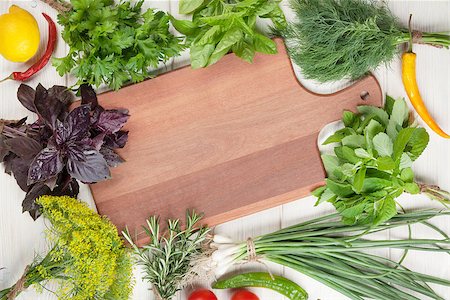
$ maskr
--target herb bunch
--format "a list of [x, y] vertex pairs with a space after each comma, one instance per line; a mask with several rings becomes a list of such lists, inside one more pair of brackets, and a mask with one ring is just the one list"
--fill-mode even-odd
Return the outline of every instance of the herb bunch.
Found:
[[183, 230], [181, 227], [180, 220], [168, 220], [167, 225], [167, 231], [164, 235], [160, 226], [159, 217], [153, 216], [147, 220], [147, 227], [143, 226], [145, 232], [150, 239], [150, 242], [140, 248], [134, 243], [130, 234], [127, 229], [123, 234], [127, 241], [131, 244], [138, 259], [138, 264], [143, 266], [145, 274], [144, 279], [151, 283], [153, 292], [158, 299], [168, 300], [172, 299], [175, 294], [184, 287], [185, 280], [190, 271], [192, 266], [191, 261], [199, 255], [202, 251], [203, 247], [206, 242], [209, 229], [198, 224], [202, 217], [194, 212], [191, 213], [187, 212], [186, 217], [186, 223]]
[[[440, 229], [428, 222], [433, 218], [441, 216], [446, 218], [450, 217], [450, 212], [433, 210], [419, 210], [396, 215], [388, 222], [381, 223], [376, 227], [369, 225], [347, 225], [337, 220], [339, 214], [331, 214], [297, 224], [266, 235], [259, 236], [251, 240], [254, 245], [254, 253], [258, 258], [285, 266], [314, 279], [326, 285], [351, 299], [358, 300], [368, 299], [387, 300], [397, 299], [408, 300], [430, 299], [445, 300], [430, 287], [429, 283], [450, 287], [449, 280], [413, 271], [402, 265], [402, 261], [411, 250], [422, 251], [429, 253], [445, 253], [450, 254], [450, 238]], [[232, 265], [249, 259], [249, 241], [235, 243], [216, 235], [212, 246], [216, 249], [211, 256], [212, 264], [218, 270], [225, 270]], [[412, 224], [419, 224], [430, 228], [443, 238], [414, 238], [410, 235], [408, 239], [378, 240], [370, 240], [365, 235], [408, 226]], [[405, 251], [399, 262], [364, 251], [376, 249], [400, 249]]]
[[27, 269], [23, 276], [24, 281], [21, 286], [15, 285], [10, 288], [0, 291], [0, 300], [13, 299], [25, 289], [33, 285], [44, 287], [47, 281], [54, 280], [58, 281], [58, 288], [55, 292], [60, 300], [71, 299], [77, 300], [96, 299], [129, 299], [132, 289], [132, 262], [131, 257], [124, 246], [115, 226], [107, 219], [98, 215], [81, 202], [76, 199], [65, 196], [60, 197], [50, 196], [41, 196], [37, 202], [41, 206], [44, 217], [50, 221], [51, 225], [48, 232], [48, 238], [53, 247], [43, 258], [37, 257]]
[[[376, 3], [370, 0], [291, 0], [291, 6], [295, 12], [297, 19], [293, 22], [281, 33], [285, 38], [290, 55], [295, 63], [300, 67], [304, 76], [309, 79], [313, 79], [323, 82], [345, 79], [357, 79], [382, 64], [388, 64], [399, 52], [398, 45], [409, 42], [411, 37], [409, 29], [402, 26], [396, 16], [382, 2]], [[440, 33], [432, 33], [413, 31], [413, 42], [446, 47], [450, 46], [450, 36]]]
[[415, 183], [412, 164], [421, 154], [428, 144], [429, 136], [425, 129], [416, 126], [411, 123], [408, 107], [403, 99], [395, 100], [387, 95], [384, 108], [369, 106], [358, 106], [359, 115], [349, 111], [344, 111], [342, 120], [345, 127], [337, 131], [326, 140], [324, 144], [336, 143], [334, 149], [334, 155], [322, 154], [322, 160], [327, 173], [326, 185], [318, 188], [312, 193], [319, 198], [316, 204], [327, 201], [333, 204], [340, 214], [344, 223], [349, 224], [359, 223], [377, 225], [388, 220], [397, 214], [396, 203], [395, 199], [404, 192], [415, 194], [424, 192], [433, 198], [446, 202], [450, 195], [436, 187]]
[[67, 87], [55, 86], [47, 90], [40, 83], [35, 90], [27, 85], [22, 84], [18, 90], [18, 99], [26, 108], [37, 115], [37, 121], [31, 124], [26, 124], [26, 118], [16, 121], [0, 121], [0, 161], [4, 163], [6, 173], [13, 174], [20, 188], [27, 193], [22, 204], [24, 211], [28, 211], [35, 220], [40, 214], [39, 207], [34, 200], [42, 195], [67, 195], [75, 198], [79, 191], [78, 180], [84, 183], [93, 183], [110, 178], [110, 168], [118, 165], [124, 161], [113, 149], [125, 147], [129, 133], [121, 129], [129, 118], [128, 111], [124, 109], [112, 109], [106, 110], [98, 104], [96, 95], [91, 86], [82, 85], [80, 90], [82, 96], [81, 105], [69, 113], [69, 109], [73, 99], [73, 94]]
[[169, 32], [169, 18], [166, 13], [149, 9], [144, 12], [142, 10], [143, 0], [137, 1], [134, 5], [129, 1], [122, 1], [117, 4], [111, 0], [71, 0], [71, 9], [67, 11], [60, 11], [58, 22], [65, 27], [61, 35], [70, 48], [67, 56], [62, 58], [54, 58], [53, 63], [60, 75], [72, 72], [78, 79], [78, 84], [85, 83], [99, 87], [102, 83], [117, 91], [128, 81], [139, 82], [149, 77], [149, 68], [157, 68], [159, 63], [166, 62], [171, 58], [178, 55], [183, 48], [181, 40]]
[[277, 53], [276, 43], [272, 40], [257, 31], [256, 22], [258, 18], [270, 19], [279, 31], [287, 26], [284, 14], [279, 6], [279, 0], [197, 0], [181, 0], [179, 4], [179, 11], [183, 14], [192, 14], [192, 21], [186, 20], [178, 20], [171, 17], [172, 24], [179, 32], [185, 35], [187, 43], [190, 47], [191, 66], [195, 69], [205, 67], [214, 64], [226, 54], [231, 51], [244, 60], [251, 63], [256, 52], [271, 54]]

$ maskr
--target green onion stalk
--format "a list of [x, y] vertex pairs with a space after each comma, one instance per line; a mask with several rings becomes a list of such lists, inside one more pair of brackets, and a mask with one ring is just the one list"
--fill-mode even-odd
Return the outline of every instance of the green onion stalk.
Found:
[[400, 23], [399, 19], [392, 13], [383, 1], [357, 0], [289, 0], [295, 15], [295, 20], [289, 24], [286, 29], [277, 33], [284, 37], [293, 61], [300, 67], [305, 78], [314, 79], [320, 82], [334, 81], [344, 79], [357, 79], [376, 69], [379, 65], [387, 64], [395, 58], [400, 52], [400, 45], [406, 45], [411, 41], [417, 44], [424, 44], [441, 48], [448, 48], [450, 44], [450, 35], [446, 32], [423, 32], [416, 30], [412, 30]]
[[[288, 267], [306, 275], [334, 289], [351, 299], [359, 300], [365, 299], [390, 300], [394, 299], [413, 300], [423, 299], [413, 293], [433, 299], [444, 299], [433, 290], [429, 284], [436, 284], [450, 287], [450, 280], [416, 272], [405, 267], [402, 263], [409, 250], [423, 251], [431, 253], [438, 252], [450, 254], [450, 239], [442, 230], [428, 222], [431, 218], [450, 215], [450, 211], [426, 210], [420, 210], [397, 215], [376, 227], [368, 225], [349, 225], [338, 222], [339, 214], [331, 214], [285, 228], [273, 233], [260, 236], [246, 242], [236, 243], [225, 237], [216, 234], [210, 247], [216, 250], [211, 255], [210, 266], [214, 267], [217, 275], [223, 274], [231, 265], [249, 260], [268, 261]], [[377, 232], [382, 232], [403, 226], [409, 229], [409, 237], [405, 239], [381, 240], [366, 240], [365, 235]], [[431, 228], [443, 237], [439, 239], [426, 238], [422, 239], [412, 238], [410, 224], [422, 224]], [[403, 255], [398, 262], [381, 256], [370, 254], [364, 250], [381, 249], [399, 249], [404, 250]]]

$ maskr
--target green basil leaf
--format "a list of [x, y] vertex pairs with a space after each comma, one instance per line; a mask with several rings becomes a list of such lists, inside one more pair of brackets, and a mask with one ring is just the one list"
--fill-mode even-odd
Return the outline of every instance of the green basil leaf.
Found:
[[276, 54], [277, 52], [277, 47], [276, 42], [261, 34], [257, 33], [255, 33], [253, 37], [253, 41], [254, 49], [256, 52], [260, 52], [266, 54]]
[[240, 41], [243, 37], [243, 33], [239, 28], [233, 27], [225, 33], [221, 40], [218, 44], [214, 51], [211, 55], [208, 62], [208, 65], [211, 65], [215, 63], [219, 60], [225, 55], [226, 55], [233, 45]]
[[254, 58], [255, 52], [253, 46], [245, 40], [243, 40], [233, 45], [232, 50], [236, 55], [245, 61], [252, 63]]
[[391, 140], [387, 134], [382, 132], [376, 135], [373, 139], [373, 143], [374, 149], [378, 152], [379, 156], [391, 156], [393, 152], [393, 144]]
[[191, 67], [194, 69], [196, 69], [204, 67], [207, 65], [211, 55], [214, 51], [215, 47], [216, 46], [212, 44], [209, 44], [205, 45], [192, 45], [190, 49], [190, 53]]
[[203, 34], [199, 40], [195, 42], [196, 45], [215, 44], [217, 41], [219, 37], [222, 32], [221, 30], [221, 26], [217, 25], [215, 25], [210, 28]]
[[197, 27], [192, 21], [188, 20], [179, 20], [175, 18], [171, 15], [169, 15], [170, 20], [174, 28], [179, 32], [184, 35], [189, 35], [194, 34], [197, 29]]
[[203, 4], [204, 0], [180, 0], [179, 3], [179, 13], [182, 14], [189, 14], [191, 13], [198, 8]]

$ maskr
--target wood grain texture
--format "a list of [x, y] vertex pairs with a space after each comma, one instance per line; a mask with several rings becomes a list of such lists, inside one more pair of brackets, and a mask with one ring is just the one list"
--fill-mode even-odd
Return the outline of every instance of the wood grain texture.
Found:
[[[277, 39], [279, 53], [275, 55], [258, 55], [252, 65], [244, 62], [231, 53], [218, 63], [206, 69], [194, 70], [189, 67], [167, 73], [151, 80], [124, 88], [117, 92], [109, 92], [99, 96], [99, 101], [106, 107], [126, 106], [130, 111], [131, 117], [126, 127], [130, 130], [129, 142], [120, 152], [126, 163], [113, 170], [113, 179], [91, 186], [98, 211], [107, 216], [122, 230], [126, 225], [132, 230], [140, 227], [151, 214], [158, 214], [163, 218], [181, 216], [188, 209], [204, 212], [207, 218], [205, 222], [212, 226], [305, 196], [325, 178], [316, 143], [317, 134], [324, 125], [340, 118], [344, 109], [354, 109], [357, 104], [381, 105], [381, 90], [375, 78], [370, 76], [339, 92], [331, 95], [321, 95], [309, 92], [298, 83], [282, 41]], [[360, 95], [364, 92], [370, 93], [368, 99], [364, 101]]]

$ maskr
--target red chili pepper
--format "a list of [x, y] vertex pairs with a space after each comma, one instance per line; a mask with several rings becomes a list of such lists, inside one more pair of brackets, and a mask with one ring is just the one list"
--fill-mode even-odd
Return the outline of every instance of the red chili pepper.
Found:
[[5, 80], [10, 79], [18, 81], [25, 81], [41, 70], [49, 61], [56, 46], [57, 34], [56, 24], [54, 22], [47, 14], [43, 13], [42, 14], [48, 23], [49, 37], [48, 41], [47, 48], [43, 56], [33, 65], [29, 69], [24, 72], [14, 72], [8, 77], [0, 81], [1, 82]]

